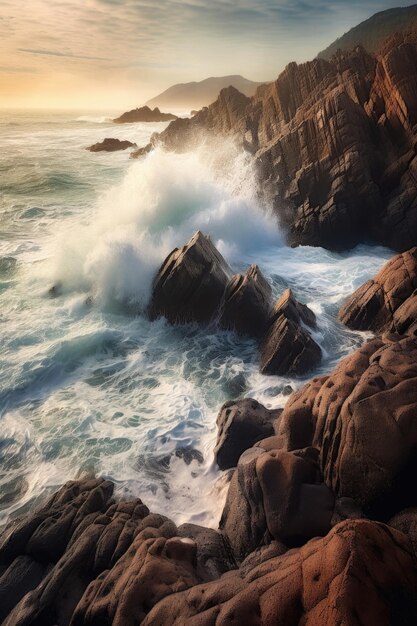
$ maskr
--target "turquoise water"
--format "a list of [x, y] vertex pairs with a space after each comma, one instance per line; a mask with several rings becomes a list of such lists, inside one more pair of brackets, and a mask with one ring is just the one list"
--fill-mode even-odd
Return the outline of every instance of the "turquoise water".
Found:
[[[252, 163], [230, 143], [204, 147], [189, 155], [165, 154], [158, 149], [139, 162], [130, 161], [128, 152], [92, 154], [83, 148], [109, 136], [145, 144], [153, 132], [164, 129], [165, 124], [112, 125], [110, 116], [74, 113], [0, 112], [0, 200], [1, 222], [0, 255], [0, 522], [34, 504], [65, 481], [89, 470], [114, 479], [121, 494], [139, 495], [150, 507], [173, 517], [177, 522], [190, 521], [216, 526], [224, 499], [226, 480], [213, 464], [212, 453], [216, 434], [215, 419], [222, 401], [242, 395], [253, 396], [269, 406], [283, 406], [288, 385], [294, 389], [304, 381], [279, 377], [262, 377], [258, 372], [255, 342], [212, 328], [170, 327], [162, 320], [151, 323], [142, 315], [149, 297], [152, 276], [171, 248], [184, 243], [198, 228], [211, 236], [234, 269], [241, 270], [256, 261], [270, 280], [277, 295], [288, 286], [317, 312], [319, 327], [315, 336], [324, 350], [323, 373], [363, 341], [365, 336], [343, 329], [334, 318], [344, 297], [376, 271], [390, 255], [389, 250], [362, 246], [348, 254], [335, 254], [316, 248], [286, 248], [275, 219], [259, 205]], [[54, 284], [60, 284], [60, 295], [52, 299], [47, 290]]]

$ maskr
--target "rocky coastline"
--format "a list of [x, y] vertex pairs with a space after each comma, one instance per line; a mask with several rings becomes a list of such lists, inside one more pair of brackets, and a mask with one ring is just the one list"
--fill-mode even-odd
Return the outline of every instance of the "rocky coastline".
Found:
[[[417, 460], [417, 341], [412, 323], [404, 323], [403, 309], [409, 322], [417, 279], [417, 254], [414, 248], [393, 258], [370, 283], [354, 292], [340, 311], [341, 322], [379, 333], [346, 358], [329, 374], [315, 378], [289, 397], [284, 408], [268, 409], [252, 398], [231, 399], [220, 409], [214, 459], [220, 469], [230, 471], [230, 482], [218, 531], [189, 523], [179, 526], [161, 514], [151, 512], [140, 499], [115, 499], [113, 482], [88, 475], [63, 486], [42, 508], [10, 522], [0, 535], [0, 622], [5, 626], [84, 626], [253, 624], [258, 626], [314, 624], [414, 624], [417, 619], [417, 498], [414, 483]], [[191, 320], [205, 325], [214, 319], [237, 332], [249, 332], [241, 320], [252, 320], [252, 335], [265, 333], [265, 312], [310, 329], [317, 323], [313, 313], [287, 290], [272, 306], [269, 285], [255, 265], [244, 275], [235, 276], [209, 239], [198, 232], [183, 248], [172, 251], [156, 275], [149, 313], [152, 320], [162, 314], [173, 324]], [[248, 308], [248, 317], [237, 315]]]

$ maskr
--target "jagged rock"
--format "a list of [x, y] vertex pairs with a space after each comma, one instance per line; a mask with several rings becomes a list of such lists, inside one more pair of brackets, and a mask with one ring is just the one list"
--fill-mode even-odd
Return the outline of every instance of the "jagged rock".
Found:
[[240, 334], [253, 336], [259, 338], [263, 336], [267, 328], [270, 315], [272, 289], [257, 265], [251, 265], [245, 274], [238, 274], [232, 277], [226, 289], [221, 307], [219, 322], [221, 326], [234, 330]]
[[163, 315], [170, 323], [193, 322], [205, 323], [210, 321], [218, 310], [231, 273], [230, 269], [209, 238], [204, 236], [201, 232], [197, 232], [183, 248], [174, 250], [163, 263], [154, 281], [152, 296], [149, 308], [149, 315], [152, 320]]
[[153, 145], [149, 142], [147, 145], [131, 152], [130, 157], [130, 158], [134, 159], [138, 159], [144, 156], [153, 150]]
[[133, 143], [127, 140], [121, 140], [113, 138], [105, 138], [103, 141], [90, 146], [86, 149], [92, 152], [98, 152], [102, 151], [111, 152], [122, 150], [132, 147], [136, 147], [137, 143]]
[[320, 450], [320, 466], [326, 483], [337, 496], [353, 498], [366, 512], [386, 518], [400, 509], [417, 503], [414, 493], [413, 478], [417, 462], [416, 450], [417, 446], [417, 340], [411, 336], [385, 335], [367, 343], [340, 363], [330, 375], [314, 379], [290, 398], [282, 414], [278, 433], [283, 449], [292, 450], [312, 445]]
[[373, 279], [369, 280], [350, 296], [339, 312], [339, 319], [347, 326], [356, 330], [371, 330], [377, 332], [388, 330], [402, 334], [406, 332], [414, 332], [417, 325], [417, 248], [415, 247], [392, 258]]
[[287, 289], [273, 307], [269, 329], [263, 339], [261, 347], [261, 354], [260, 371], [264, 374], [284, 375], [289, 374], [302, 375], [319, 364], [322, 354], [320, 348], [306, 329], [302, 327], [302, 322], [310, 326], [315, 326], [315, 314], [305, 305], [301, 304], [296, 301], [290, 289]]
[[152, 109], [148, 106], [144, 106], [124, 113], [119, 117], [114, 119], [112, 122], [120, 124], [124, 123], [147, 122], [159, 122], [176, 120], [178, 116], [168, 113], [162, 113], [158, 107]]
[[222, 407], [217, 418], [218, 435], [214, 455], [219, 468], [223, 470], [235, 467], [242, 453], [257, 442], [274, 434], [274, 423], [282, 411], [270, 411], [253, 399], [242, 399], [235, 401], [228, 401]]
[[193, 540], [197, 547], [197, 575], [203, 580], [213, 580], [218, 578], [228, 570], [236, 568], [236, 564], [226, 539], [223, 534], [215, 530], [199, 526], [194, 524], [187, 523], [178, 527], [178, 536]]
[[268, 439], [243, 453], [231, 481], [225, 506], [220, 523], [220, 528], [227, 536], [237, 561], [241, 562], [249, 553], [274, 539], [289, 545], [300, 544], [317, 535], [324, 535], [329, 531], [334, 507], [334, 498], [332, 493], [322, 482], [317, 463], [318, 451], [311, 448], [294, 452], [288, 452], [270, 448]]
[[417, 157], [415, 149], [417, 133], [417, 35], [415, 31], [392, 37], [379, 54], [371, 55], [359, 46], [348, 52], [339, 51], [330, 61], [319, 58], [304, 64], [290, 63], [274, 82], [259, 87], [254, 96], [249, 99], [231, 88], [221, 91], [218, 100], [190, 119], [175, 121], [153, 141], [160, 142], [168, 149], [181, 151], [194, 147], [206, 134], [235, 136], [256, 158], [263, 195], [274, 205], [291, 245], [315, 245], [335, 249], [347, 249], [360, 242], [373, 240], [402, 252], [417, 243]]
[[262, 626], [285, 626], [342, 624], [351, 626], [362, 624], [384, 626], [415, 623], [417, 619], [416, 595], [417, 591], [417, 572], [409, 543], [403, 534], [379, 523], [361, 520], [344, 522], [335, 527], [325, 538], [311, 541], [303, 547], [266, 560], [247, 572], [238, 570], [227, 573], [218, 580], [199, 585], [180, 593], [169, 596], [157, 604], [144, 620], [143, 626], [181, 626], [185, 624], [204, 626], [219, 624], [247, 624]]

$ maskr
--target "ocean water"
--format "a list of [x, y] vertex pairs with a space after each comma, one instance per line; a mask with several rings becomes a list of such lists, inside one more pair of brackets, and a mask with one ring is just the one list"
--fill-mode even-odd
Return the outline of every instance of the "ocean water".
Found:
[[[252, 395], [269, 407], [284, 406], [289, 390], [298, 388], [307, 378], [265, 377], [258, 374], [256, 343], [212, 327], [203, 329], [194, 326], [170, 327], [163, 319], [150, 323], [144, 315], [154, 273], [171, 248], [184, 244], [197, 228], [210, 235], [234, 270], [241, 271], [255, 261], [271, 282], [276, 296], [288, 286], [318, 314], [318, 328], [314, 335], [324, 351], [323, 364], [313, 375], [330, 370], [337, 361], [363, 342], [367, 335], [347, 331], [335, 318], [344, 298], [379, 269], [391, 253], [387, 249], [361, 246], [348, 253], [336, 254], [317, 248], [287, 248], [275, 218], [259, 202], [251, 160], [228, 142], [203, 147], [194, 153], [178, 155], [154, 151], [141, 161], [130, 161], [128, 152], [92, 154], [84, 148], [109, 136], [145, 144], [152, 133], [163, 129], [165, 124], [112, 125], [110, 115], [67, 112], [4, 112], [0, 112], [0, 232], [0, 524], [38, 503], [65, 481], [90, 472], [113, 479], [120, 494], [140, 496], [151, 509], [170, 515], [178, 523], [190, 521], [216, 527], [225, 497], [227, 478], [213, 463], [217, 413], [224, 400]], [[58, 298], [48, 295], [51, 285], [60, 285]]]

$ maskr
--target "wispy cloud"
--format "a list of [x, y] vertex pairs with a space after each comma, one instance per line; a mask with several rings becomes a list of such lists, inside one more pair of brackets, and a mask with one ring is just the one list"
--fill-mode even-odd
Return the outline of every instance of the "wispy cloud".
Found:
[[69, 53], [53, 50], [36, 49], [26, 48], [17, 48], [17, 51], [22, 52], [38, 55], [54, 56], [67, 58], [78, 59], [100, 60], [104, 61], [110, 59], [107, 57], [102, 57], [94, 56], [79, 54]]

